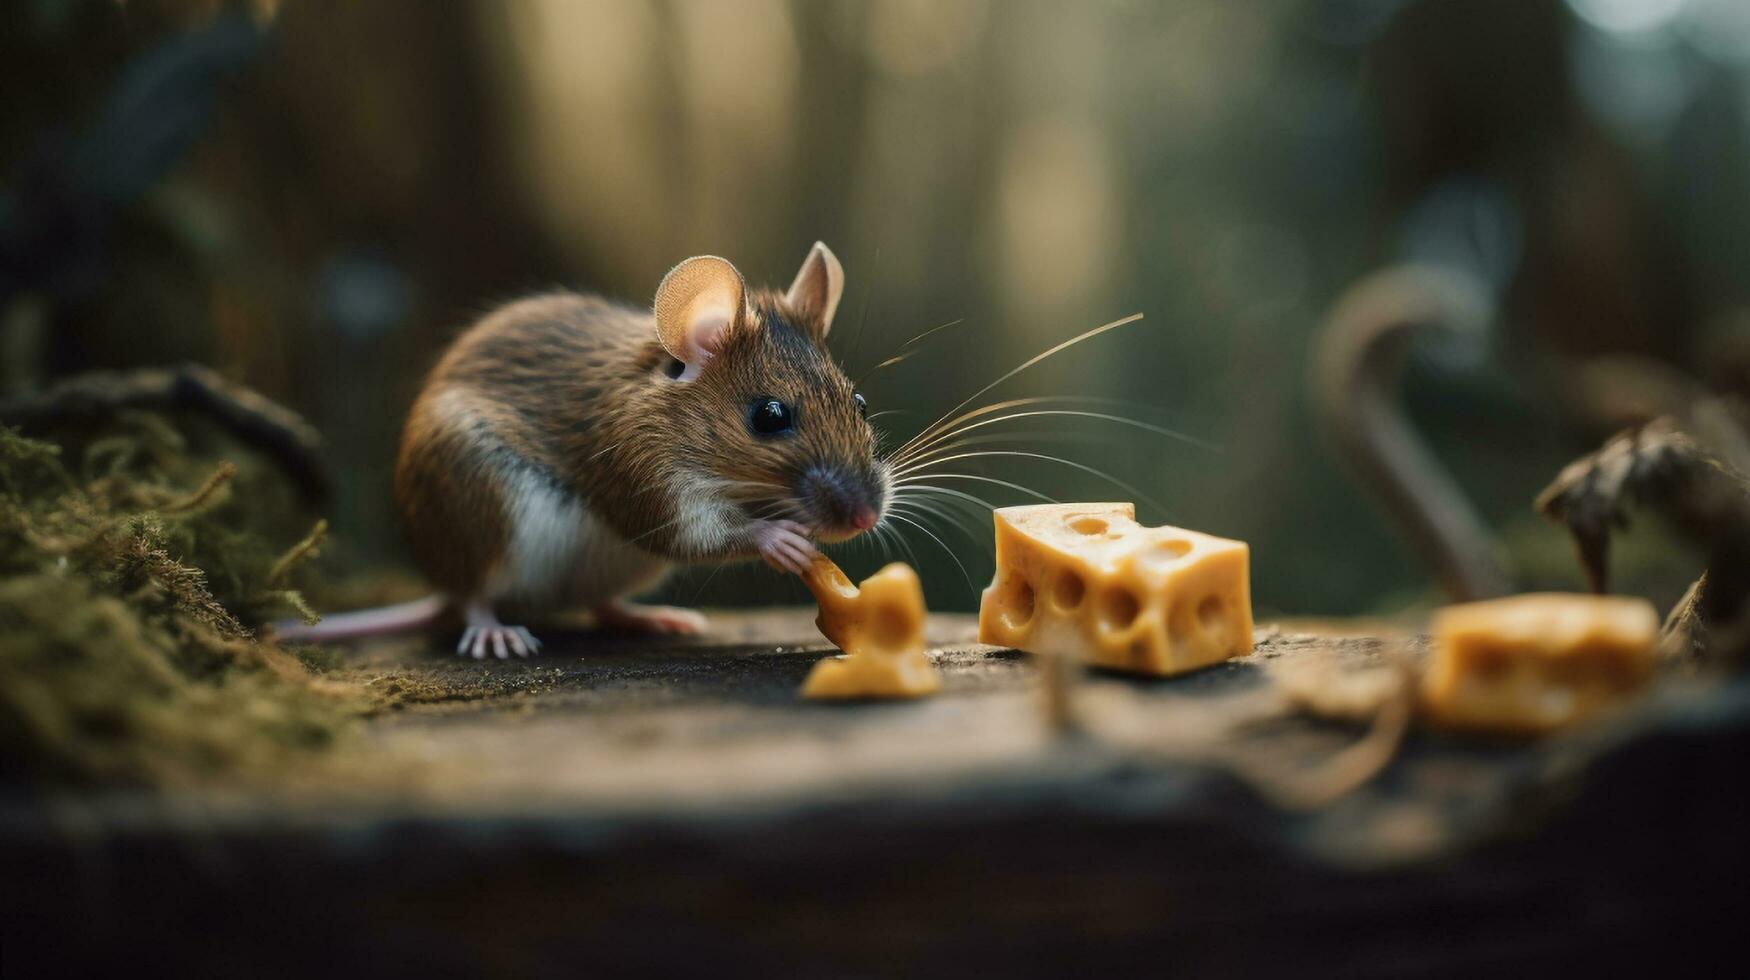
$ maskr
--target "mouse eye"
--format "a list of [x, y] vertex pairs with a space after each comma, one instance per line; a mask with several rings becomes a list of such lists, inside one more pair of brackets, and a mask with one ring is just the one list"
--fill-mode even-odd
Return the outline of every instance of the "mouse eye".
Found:
[[853, 392], [853, 399], [857, 407], [860, 417], [867, 419], [867, 406], [865, 397], [859, 392]]
[[793, 413], [789, 406], [776, 398], [762, 397], [754, 402], [750, 417], [750, 423], [755, 432], [762, 435], [776, 435], [793, 429]]

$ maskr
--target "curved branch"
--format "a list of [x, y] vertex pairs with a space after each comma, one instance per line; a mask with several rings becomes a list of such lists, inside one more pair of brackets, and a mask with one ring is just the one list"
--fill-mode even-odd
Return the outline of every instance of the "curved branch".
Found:
[[1455, 481], [1409, 423], [1399, 404], [1398, 384], [1409, 342], [1423, 331], [1480, 332], [1494, 313], [1487, 289], [1459, 273], [1426, 267], [1401, 266], [1374, 273], [1350, 288], [1334, 305], [1314, 344], [1312, 391], [1321, 421], [1336, 450], [1431, 569], [1439, 583], [1453, 599], [1461, 601], [1502, 595], [1510, 591], [1510, 576], [1496, 556], [1493, 537]]

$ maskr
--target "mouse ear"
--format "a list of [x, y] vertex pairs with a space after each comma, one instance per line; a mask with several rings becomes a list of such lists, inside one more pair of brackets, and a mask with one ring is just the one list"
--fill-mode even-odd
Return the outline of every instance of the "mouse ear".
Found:
[[812, 324], [818, 324], [820, 336], [824, 338], [829, 330], [844, 287], [844, 273], [841, 265], [830, 249], [824, 243], [816, 241], [785, 297], [788, 305]]
[[659, 284], [654, 301], [654, 310], [659, 340], [667, 351], [687, 367], [681, 378], [688, 381], [719, 348], [730, 330], [743, 318], [745, 306], [745, 284], [740, 274], [730, 262], [717, 256], [698, 256], [684, 261], [672, 269]]

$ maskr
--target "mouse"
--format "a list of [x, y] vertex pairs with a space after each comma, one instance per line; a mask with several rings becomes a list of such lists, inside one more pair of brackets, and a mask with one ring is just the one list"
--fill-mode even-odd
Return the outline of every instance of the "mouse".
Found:
[[733, 263], [712, 254], [688, 258], [664, 275], [647, 309], [580, 292], [560, 291], [523, 297], [493, 310], [458, 335], [427, 376], [405, 422], [395, 468], [393, 493], [414, 558], [439, 592], [407, 604], [331, 615], [316, 625], [283, 624], [274, 632], [285, 641], [325, 641], [416, 628], [453, 609], [464, 621], [457, 653], [474, 658], [528, 656], [541, 650], [541, 640], [502, 614], [590, 609], [603, 627], [677, 634], [698, 633], [708, 624], [696, 610], [633, 603], [678, 566], [760, 559], [783, 573], [805, 574], [823, 544], [847, 540], [878, 527], [893, 491], [891, 470], [880, 457], [865, 400], [825, 344], [844, 289], [843, 266], [826, 244], [816, 242], [787, 290], [749, 287]]

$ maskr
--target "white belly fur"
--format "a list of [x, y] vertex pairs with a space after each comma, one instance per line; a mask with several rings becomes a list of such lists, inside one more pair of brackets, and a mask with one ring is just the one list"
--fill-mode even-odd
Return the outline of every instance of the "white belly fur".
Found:
[[532, 469], [507, 475], [505, 491], [510, 538], [505, 558], [489, 585], [490, 598], [553, 608], [584, 608], [649, 589], [658, 582], [669, 566], [659, 557], [629, 543], [588, 510], [582, 500], [556, 486]]

